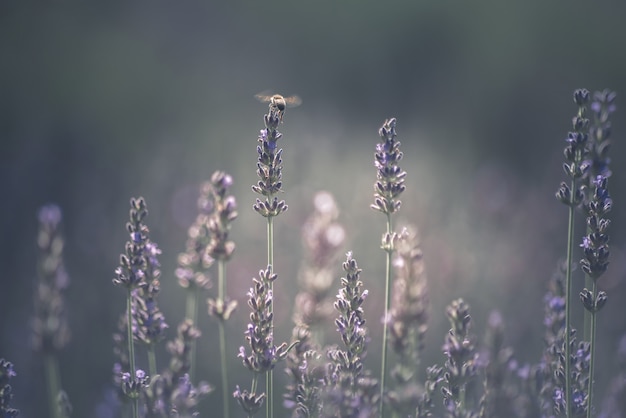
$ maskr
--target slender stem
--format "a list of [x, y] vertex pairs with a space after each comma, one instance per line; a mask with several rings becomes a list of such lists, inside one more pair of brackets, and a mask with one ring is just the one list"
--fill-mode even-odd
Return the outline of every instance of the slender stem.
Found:
[[[384, 417], [384, 399], [386, 380], [387, 347], [388, 331], [388, 318], [390, 302], [390, 286], [392, 270], [392, 261], [393, 247], [385, 249], [386, 253], [385, 290], [385, 303], [383, 319], [383, 337], [380, 388], [380, 418]], [[387, 235], [392, 234], [392, 225], [391, 214], [387, 212]]]
[[60, 412], [57, 399], [60, 389], [60, 377], [58, 363], [54, 354], [49, 353], [45, 355], [45, 370], [47, 381], [49, 402], [50, 416], [54, 418], [60, 418]]
[[[135, 379], [136, 373], [135, 365], [134, 344], [132, 328], [132, 290], [129, 287], [127, 297], [127, 324], [128, 336], [127, 334], [129, 353], [129, 357], [130, 373], [131, 379]], [[133, 397], [131, 401], [132, 402], [133, 418], [139, 418], [138, 407], [138, 401], [137, 397]]]
[[[256, 372], [255, 372], [253, 376], [253, 378], [251, 386], [251, 394], [257, 395], [256, 394], [257, 383], [258, 381], [258, 376]], [[252, 418], [252, 414], [248, 414], [248, 418]]]
[[154, 344], [150, 344], [147, 355], [148, 355], [149, 373], [149, 375], [151, 378], [157, 375], [157, 368], [156, 355], [155, 351]]
[[[197, 327], [198, 307], [198, 289], [195, 287], [190, 287], [187, 294], [186, 311], [186, 317], [191, 320], [194, 326]], [[195, 339], [191, 341], [190, 354], [190, 364], [189, 375], [191, 382], [195, 382], [196, 355], [196, 341]]]
[[[590, 312], [590, 359], [589, 372], [588, 389], [587, 414], [587, 418], [591, 418], [593, 415], [593, 398], [594, 376], [594, 366], [596, 334], [596, 328], [597, 312]], [[595, 300], [597, 294], [597, 287], [596, 283], [592, 278], [592, 294]], [[584, 311], [588, 312], [587, 310]]]
[[229, 403], [228, 380], [226, 357], [226, 346], [224, 324], [222, 320], [218, 320], [218, 325], [220, 344], [220, 351], [222, 374], [222, 388], [223, 410], [223, 414], [224, 418], [229, 418]]
[[[591, 331], [592, 313], [586, 309], [584, 309], [584, 314], [583, 337], [583, 341], [591, 341]], [[594, 281], [590, 276], [586, 274], [585, 277], [585, 288], [590, 289], [596, 285]], [[591, 228], [587, 225], [587, 234], [592, 233]], [[592, 184], [589, 186], [593, 186]], [[595, 296], [595, 290], [594, 293]]]
[[[565, 341], [565, 397], [566, 417], [571, 418], [571, 347], [571, 337], [570, 333], [571, 325], [571, 306], [572, 270], [572, 265], [574, 241], [574, 223], [575, 209], [572, 203], [569, 207], [568, 224], [567, 253], [566, 284], [566, 289], [565, 302], [566, 306]], [[571, 201], [575, 199], [576, 182], [572, 179], [570, 188], [571, 192]]]
[[[266, 413], [268, 418], [273, 418], [273, 368], [266, 375], [266, 386], [267, 396]], [[268, 253], [268, 265], [273, 273], [274, 269], [273, 250], [274, 250], [273, 245], [274, 236], [273, 229], [273, 216], [268, 216], [267, 231]], [[270, 306], [270, 312], [273, 312], [274, 301], [273, 282], [270, 282], [270, 292], [272, 296], [272, 302]], [[273, 334], [274, 328], [273, 319], [272, 317], [271, 329]]]
[[[229, 418], [229, 400], [230, 398], [228, 392], [228, 376], [226, 356], [226, 342], [224, 324], [224, 318], [218, 318], [218, 325], [220, 345], [220, 349], [222, 382], [223, 414], [224, 418]], [[226, 284], [226, 268], [225, 261], [219, 258], [218, 263], [218, 300], [225, 304]]]

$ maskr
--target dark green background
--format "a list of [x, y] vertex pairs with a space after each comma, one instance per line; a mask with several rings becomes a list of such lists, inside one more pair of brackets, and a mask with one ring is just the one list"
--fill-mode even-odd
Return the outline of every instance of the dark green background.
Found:
[[[67, 266], [72, 280], [67, 299], [73, 338], [61, 358], [64, 385], [75, 407], [75, 417], [95, 417], [109, 387], [113, 359], [110, 336], [124, 307], [124, 292], [112, 285], [111, 278], [124, 246], [129, 197], [142, 195], [147, 199], [152, 237], [163, 249], [162, 306], [173, 333], [184, 312], [184, 293], [172, 275], [195, 211], [196, 187], [219, 168], [233, 174], [240, 215], [231, 232], [239, 248], [229, 268], [229, 293], [241, 303], [229, 327], [231, 382], [248, 389], [251, 377], [235, 357], [248, 318], [245, 297], [250, 281], [265, 264], [265, 221], [252, 211], [256, 139], [266, 107], [252, 98], [265, 89], [302, 97], [302, 107], [287, 110], [284, 126], [284, 197], [291, 209], [276, 220], [276, 286], [277, 340], [287, 339], [301, 256], [299, 229], [310, 210], [313, 193], [324, 188], [336, 195], [349, 240], [344, 251], [353, 250], [370, 296], [365, 305], [373, 340], [367, 363], [376, 376], [379, 369], [384, 253], [378, 248], [385, 217], [370, 210], [375, 174], [373, 155], [378, 129], [386, 117], [397, 116], [408, 186], [397, 223], [414, 223], [421, 231], [431, 289], [432, 318], [423, 365], [444, 361], [440, 350], [447, 327], [444, 306], [457, 297], [464, 297], [471, 305], [479, 339], [490, 310], [502, 310], [507, 324], [507, 342], [513, 345], [521, 362], [537, 362], [542, 348], [542, 299], [547, 280], [565, 251], [566, 209], [552, 197], [564, 175], [561, 169], [563, 142], [576, 109], [570, 96], [575, 88], [626, 90], [626, 3], [619, 1], [448, 1], [120, 2], [4, 2], [0, 3], [0, 355], [16, 363], [15, 404], [25, 417], [46, 417], [41, 361], [29, 348], [36, 263], [36, 212], [43, 203], [56, 202], [63, 208]], [[621, 299], [625, 296], [624, 227], [624, 113], [618, 110], [614, 118], [612, 264], [601, 284], [609, 293], [609, 303], [598, 319], [598, 401], [613, 371], [611, 357], [626, 326]], [[202, 315], [199, 375], [217, 386], [219, 380], [215, 323]], [[218, 411], [221, 397], [219, 390], [203, 403], [203, 411]], [[582, 285], [576, 275], [576, 294]]]

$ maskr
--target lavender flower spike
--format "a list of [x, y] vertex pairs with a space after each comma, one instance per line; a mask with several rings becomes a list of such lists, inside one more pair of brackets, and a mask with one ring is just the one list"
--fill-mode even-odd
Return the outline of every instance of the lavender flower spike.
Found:
[[3, 418], [13, 418], [19, 416], [19, 410], [10, 407], [10, 403], [13, 397], [12, 389], [9, 383], [10, 379], [16, 376], [12, 363], [0, 357], [0, 416]]

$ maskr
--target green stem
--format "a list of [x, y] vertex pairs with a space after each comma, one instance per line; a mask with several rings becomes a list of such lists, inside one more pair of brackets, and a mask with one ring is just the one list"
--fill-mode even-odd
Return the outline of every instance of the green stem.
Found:
[[[273, 243], [274, 239], [273, 222], [273, 216], [268, 216], [267, 231], [268, 253], [268, 265], [273, 273], [274, 269], [273, 250], [274, 252]], [[273, 418], [273, 368], [266, 375], [266, 389], [267, 393], [266, 416], [269, 418]], [[270, 306], [270, 312], [273, 312], [274, 301], [273, 282], [270, 282], [270, 291], [272, 295], [272, 303]], [[272, 319], [271, 327], [272, 333], [274, 330], [273, 317]]]
[[[224, 319], [219, 317], [218, 323], [220, 346], [220, 353], [222, 373], [222, 386], [223, 408], [223, 414], [224, 418], [229, 418], [229, 401], [230, 399], [228, 391], [228, 376], [226, 356], [226, 342], [224, 324]], [[226, 266], [224, 260], [220, 259], [218, 262], [218, 298], [225, 306], [226, 282]]]
[[[251, 395], [257, 396], [256, 395], [256, 391], [258, 379], [258, 376], [256, 372], [255, 372], [253, 376], [253, 378], [251, 386], [251, 392], [250, 390]], [[248, 418], [252, 418], [252, 414], [248, 414]]]
[[[186, 309], [186, 317], [191, 320], [194, 326], [197, 327], [198, 307], [198, 289], [195, 287], [190, 287], [187, 294]], [[190, 354], [190, 362], [189, 377], [191, 382], [195, 382], [196, 355], [196, 341], [195, 339], [191, 341]]]
[[223, 409], [223, 414], [224, 418], [229, 418], [229, 404], [228, 379], [226, 357], [226, 346], [224, 324], [222, 320], [218, 320], [218, 324], [220, 344], [220, 351], [222, 374], [222, 387]]
[[[392, 261], [393, 247], [385, 249], [386, 253], [385, 290], [385, 303], [383, 319], [383, 336], [381, 372], [380, 385], [380, 406], [379, 410], [381, 418], [384, 418], [384, 398], [386, 382], [387, 345], [388, 333], [388, 318], [390, 302], [390, 287], [392, 271]], [[387, 235], [392, 234], [392, 225], [391, 214], [387, 212]]]
[[54, 418], [60, 418], [60, 411], [57, 400], [60, 389], [60, 376], [58, 364], [56, 358], [53, 354], [49, 353], [45, 355], [45, 370], [48, 389], [50, 416]]
[[[134, 344], [132, 328], [132, 289], [129, 287], [127, 297], [127, 327], [128, 333], [127, 337], [128, 341], [129, 357], [130, 375], [131, 379], [135, 379], [136, 375], [135, 362], [134, 348]], [[136, 396], [131, 399], [133, 414], [133, 418], [139, 418], [138, 405], [138, 400]]]
[[[587, 394], [588, 392], [587, 411], [587, 418], [591, 418], [593, 414], [593, 398], [594, 376], [594, 366], [596, 334], [596, 328], [597, 312], [590, 312], [590, 357], [589, 374], [588, 387]], [[592, 293], [594, 300], [594, 307], [595, 305], [595, 299], [597, 295], [597, 287], [596, 283], [592, 278]], [[588, 312], [587, 310], [584, 311]]]
[[148, 355], [149, 373], [150, 378], [153, 378], [157, 373], [157, 365], [154, 344], [150, 344], [147, 355]]
[[572, 277], [572, 265], [574, 241], [574, 222], [575, 210], [573, 203], [576, 193], [576, 182], [572, 179], [570, 188], [571, 192], [571, 204], [569, 205], [568, 224], [567, 252], [566, 285], [566, 289], [565, 302], [566, 306], [565, 341], [565, 395], [566, 417], [571, 418], [571, 347], [571, 337], [570, 333], [571, 325], [571, 299]]
[[[591, 341], [591, 331], [592, 313], [586, 309], [584, 309], [584, 315], [583, 338], [584, 341]], [[596, 285], [594, 281], [590, 276], [586, 274], [585, 277], [585, 288], [590, 289]], [[587, 225], [587, 234], [592, 233], [591, 228]]]

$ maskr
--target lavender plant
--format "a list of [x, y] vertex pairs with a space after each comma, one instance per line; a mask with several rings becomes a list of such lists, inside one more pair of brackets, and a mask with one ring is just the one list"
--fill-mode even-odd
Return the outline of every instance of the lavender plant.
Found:
[[592, 279], [592, 290], [584, 288], [580, 295], [584, 308], [591, 314], [590, 329], [590, 349], [589, 380], [587, 391], [588, 398], [586, 402], [587, 412], [587, 417], [591, 418], [593, 407], [594, 354], [595, 352], [597, 312], [602, 309], [607, 300], [606, 292], [598, 290], [597, 282], [606, 270], [608, 266], [608, 258], [610, 254], [608, 243], [609, 237], [607, 233], [610, 222], [605, 216], [612, 209], [612, 200], [608, 191], [608, 179], [599, 174], [594, 182], [595, 189], [592, 199], [585, 206], [588, 215], [587, 222], [588, 234], [584, 237], [581, 245], [585, 256], [580, 262], [582, 269], [588, 277]]
[[144, 391], [146, 402], [147, 418], [184, 417], [197, 416], [197, 406], [200, 400], [214, 389], [206, 383], [201, 381], [196, 387], [191, 381], [188, 373], [191, 367], [191, 354], [193, 343], [201, 336], [200, 332], [189, 319], [185, 319], [177, 328], [177, 337], [167, 343], [167, 350], [171, 356], [169, 367], [160, 374], [153, 377], [149, 385]]
[[9, 382], [16, 375], [13, 364], [3, 358], [0, 358], [0, 416], [3, 418], [13, 418], [19, 416], [19, 410], [12, 408], [10, 405], [13, 395], [12, 388]]
[[414, 412], [422, 399], [424, 391], [417, 372], [417, 368], [420, 363], [420, 356], [424, 346], [424, 338], [428, 325], [429, 308], [427, 284], [422, 250], [416, 232], [409, 228], [404, 228], [398, 236], [396, 247], [397, 255], [394, 261], [394, 265], [396, 269], [392, 306], [389, 317], [390, 344], [396, 356], [396, 362], [391, 372], [395, 384], [394, 388], [387, 393], [387, 399], [395, 416], [407, 416]]
[[382, 141], [376, 145], [375, 164], [377, 171], [377, 180], [375, 184], [374, 204], [370, 207], [386, 215], [386, 231], [383, 235], [381, 248], [386, 252], [385, 291], [385, 301], [383, 323], [383, 335], [380, 386], [380, 417], [384, 417], [384, 399], [386, 387], [388, 333], [389, 311], [391, 291], [392, 260], [396, 235], [393, 231], [392, 215], [400, 209], [401, 202], [398, 197], [405, 189], [404, 180], [407, 172], [402, 171], [398, 165], [403, 155], [399, 148], [401, 143], [396, 140], [396, 118], [391, 118], [386, 120], [379, 130], [379, 135]]
[[135, 366], [134, 337], [134, 331], [139, 329], [134, 325], [139, 322], [134, 314], [133, 292], [148, 287], [146, 277], [149, 267], [146, 248], [149, 247], [149, 228], [142, 222], [148, 212], [144, 198], [131, 199], [130, 219], [126, 227], [131, 239], [125, 244], [125, 253], [120, 256], [120, 266], [116, 268], [113, 283], [126, 289], [127, 295], [126, 318], [129, 370], [122, 370], [122, 391], [131, 401], [133, 418], [139, 418], [139, 400], [142, 390], [147, 384], [148, 376], [141, 370], [137, 370]]
[[273, 299], [271, 288], [271, 284], [277, 277], [273, 272], [270, 265], [264, 270], [259, 271], [259, 278], [253, 278], [253, 286], [248, 293], [248, 304], [251, 309], [250, 322], [245, 333], [245, 337], [251, 352], [248, 356], [246, 349], [242, 346], [239, 350], [239, 355], [245, 367], [253, 373], [250, 390], [241, 390], [238, 385], [233, 395], [248, 416], [252, 417], [261, 407], [267, 395], [263, 392], [258, 392], [258, 379], [260, 375], [266, 374], [274, 368], [276, 364], [287, 356], [289, 349], [286, 343], [275, 346], [272, 323], [273, 315], [272, 307]]
[[[593, 125], [585, 118], [590, 97], [586, 90], [577, 90], [573, 97], [579, 108], [565, 146], [565, 169], [570, 181], [560, 187], [556, 197], [569, 207], [567, 260], [551, 281], [544, 302], [544, 350], [538, 366], [519, 366], [511, 348], [505, 345], [505, 327], [499, 314], [492, 314], [487, 324], [486, 346], [479, 352], [472, 334], [469, 306], [460, 298], [445, 309], [451, 325], [443, 346], [445, 365], [428, 367], [423, 378], [419, 371], [429, 317], [429, 303], [423, 255], [416, 233], [407, 228], [396, 235], [391, 216], [399, 210], [406, 174], [398, 165], [402, 158], [395, 132], [396, 119], [387, 119], [379, 131], [381, 142], [377, 144], [375, 162], [377, 173], [373, 208], [385, 214], [388, 224], [381, 243], [387, 257], [381, 374], [379, 381], [364, 366], [369, 340], [363, 304], [367, 296], [356, 261], [349, 252], [342, 266], [345, 274], [332, 307], [337, 315], [335, 321], [341, 345], [322, 348], [321, 328], [332, 314], [329, 295], [333, 282], [333, 265], [345, 235], [333, 197], [325, 191], [314, 196], [315, 211], [302, 227], [305, 259], [300, 274], [301, 292], [297, 295], [291, 344], [274, 344], [274, 292], [273, 219], [288, 208], [276, 195], [282, 191], [282, 150], [277, 147], [285, 103], [272, 97], [258, 140], [257, 183], [251, 188], [259, 195], [253, 209], [267, 219], [268, 262], [247, 292], [250, 320], [244, 335], [247, 347], [240, 347], [238, 356], [253, 376], [249, 390], [237, 387], [233, 395], [248, 418], [253, 416], [266, 404], [266, 417], [274, 417], [273, 369], [284, 359], [289, 382], [283, 404], [292, 417], [433, 417], [438, 413], [435, 403], [437, 388], [443, 396], [443, 417], [544, 417], [594, 415], [594, 369], [597, 325], [596, 313], [606, 304], [606, 295], [596, 284], [608, 267], [608, 215], [613, 203], [608, 190], [610, 119], [616, 95], [608, 90], [594, 94], [592, 103]], [[146, 224], [147, 206], [142, 198], [132, 199], [127, 230], [130, 236], [112, 282], [127, 289], [127, 305], [114, 338], [114, 376], [120, 393], [131, 406], [133, 418], [198, 417], [198, 402], [213, 389], [203, 381], [194, 386], [195, 343], [201, 334], [197, 326], [198, 297], [212, 285], [207, 271], [217, 263], [218, 295], [207, 300], [209, 314], [218, 320], [223, 394], [228, 392], [225, 325], [236, 306], [226, 293], [226, 265], [236, 248], [230, 237], [231, 224], [237, 216], [236, 200], [228, 194], [233, 182], [231, 175], [218, 171], [202, 186], [198, 217], [189, 230], [186, 251], [178, 257], [177, 280], [188, 292], [186, 318], [178, 327], [176, 337], [165, 346], [170, 356], [169, 365], [158, 373], [155, 349], [165, 338], [167, 325], [158, 305], [161, 272], [159, 247], [150, 239]], [[61, 292], [68, 282], [61, 254], [63, 242], [58, 233], [61, 212], [54, 205], [41, 210], [38, 243], [42, 253], [34, 324], [36, 349], [55, 354], [67, 342], [68, 334]], [[574, 214], [581, 207], [586, 215], [587, 230], [581, 245], [584, 258], [579, 262], [589, 284], [579, 295], [589, 316], [589, 336], [578, 342], [570, 307], [573, 265]], [[9, 379], [15, 375], [12, 364], [0, 359], [0, 415], [14, 418], [18, 412], [9, 406], [12, 395]], [[620, 396], [624, 393], [623, 371], [610, 388], [611, 396], [603, 405], [602, 418], [620, 417]], [[56, 418], [70, 418], [71, 406], [58, 381], [51, 393], [58, 394], [49, 407]], [[149, 374], [136, 367], [135, 341], [144, 344], [148, 353]], [[229, 399], [223, 398], [223, 416], [230, 416]], [[482, 398], [478, 376], [484, 375]], [[388, 349], [394, 353], [395, 364], [389, 361]], [[396, 273], [391, 292], [392, 267]], [[265, 388], [258, 382], [265, 376]]]
[[381, 401], [377, 387], [378, 383], [364, 367], [363, 361], [367, 353], [368, 333], [365, 323], [364, 312], [362, 306], [369, 292], [364, 289], [360, 276], [361, 270], [350, 252], [342, 266], [347, 276], [341, 278], [341, 287], [337, 296], [334, 306], [339, 315], [335, 322], [343, 344], [345, 348], [333, 347], [327, 351], [328, 362], [325, 381], [326, 390], [321, 417], [353, 418], [374, 416]]
[[[286, 104], [285, 98], [279, 95], [274, 95], [269, 100], [269, 112], [264, 117], [265, 129], [261, 130], [258, 139], [257, 152], [258, 156], [257, 165], [257, 174], [260, 180], [251, 188], [254, 192], [264, 197], [264, 201], [258, 198], [252, 208], [259, 214], [267, 219], [267, 262], [269, 275], [273, 275], [274, 265], [274, 242], [273, 219], [288, 208], [284, 200], [279, 200], [275, 195], [282, 191], [282, 149], [277, 149], [277, 141], [283, 136], [277, 129], [282, 121]], [[273, 367], [266, 372], [266, 387], [268, 400], [266, 410], [267, 416], [273, 418]], [[273, 280], [268, 281], [270, 298], [273, 292]], [[270, 320], [271, 333], [273, 331], [273, 316]], [[269, 304], [270, 313], [273, 313], [273, 304]]]
[[477, 363], [478, 355], [470, 333], [471, 318], [469, 314], [469, 306], [461, 299], [456, 299], [446, 309], [446, 314], [452, 327], [445, 339], [443, 350], [446, 357], [444, 368], [442, 393], [447, 416], [451, 418], [472, 418], [479, 416], [473, 409], [468, 394], [468, 385], [476, 378], [478, 371]]
[[537, 402], [543, 416], [550, 417], [564, 409], [563, 395], [565, 388], [565, 356], [564, 352], [565, 342], [565, 327], [566, 317], [565, 286], [567, 263], [559, 263], [558, 268], [549, 282], [548, 291], [544, 297], [544, 339], [545, 349], [537, 371], [539, 381], [537, 390], [538, 394]]
[[[188, 230], [188, 235], [186, 243], [186, 251], [178, 255], [178, 267], [175, 272], [179, 285], [187, 290], [186, 307], [186, 318], [195, 325], [198, 321], [198, 300], [201, 294], [212, 287], [212, 282], [208, 273], [208, 269], [213, 263], [213, 259], [206, 257], [206, 249], [211, 239], [210, 227], [209, 223], [214, 209], [214, 205], [211, 197], [212, 189], [210, 182], [205, 182], [200, 189], [200, 195], [197, 202], [198, 214], [195, 220]], [[191, 345], [190, 374], [191, 380], [195, 380], [196, 351], [195, 340]]]
[[588, 150], [587, 144], [588, 140], [589, 120], [585, 117], [590, 94], [585, 88], [574, 91], [574, 101], [578, 107], [578, 113], [573, 119], [573, 130], [568, 135], [564, 154], [566, 161], [564, 168], [566, 173], [570, 180], [570, 184], [562, 183], [556, 194], [557, 199], [569, 207], [568, 216], [568, 227], [565, 293], [566, 318], [565, 329], [565, 391], [564, 395], [566, 416], [570, 418], [572, 411], [572, 389], [571, 348], [571, 308], [572, 270], [574, 239], [574, 225], [575, 209], [583, 202], [584, 192], [582, 180], [589, 168], [589, 164], [587, 160]]
[[237, 305], [236, 301], [228, 299], [226, 292], [226, 262], [230, 260], [236, 246], [229, 238], [231, 223], [237, 216], [235, 198], [227, 194], [233, 182], [232, 177], [224, 172], [217, 171], [212, 175], [210, 187], [213, 204], [213, 208], [209, 222], [209, 230], [212, 237], [207, 246], [205, 258], [217, 260], [218, 270], [218, 298], [208, 298], [208, 313], [217, 319], [219, 332], [222, 384], [223, 417], [228, 418], [230, 414], [229, 397], [228, 388], [228, 377], [226, 355], [227, 350], [224, 326]]
[[40, 252], [38, 274], [39, 278], [36, 286], [35, 297], [35, 314], [33, 320], [33, 340], [34, 350], [43, 356], [45, 367], [45, 373], [48, 390], [49, 409], [52, 417], [57, 418], [62, 418], [63, 412], [59, 403], [59, 396], [68, 397], [62, 390], [61, 377], [57, 357], [59, 353], [69, 342], [70, 334], [64, 298], [63, 294], [69, 283], [69, 276], [64, 265], [63, 254], [64, 240], [60, 231], [60, 225], [62, 218], [61, 210], [57, 205], [49, 204], [41, 208], [38, 215], [39, 229], [37, 244]]
[[284, 404], [286, 408], [292, 410], [292, 416], [300, 418], [319, 416], [321, 409], [321, 385], [324, 375], [324, 369], [320, 353], [324, 326], [331, 318], [333, 307], [330, 295], [334, 274], [334, 266], [339, 247], [343, 244], [345, 233], [342, 225], [337, 222], [339, 212], [334, 197], [328, 192], [322, 191], [315, 194], [313, 200], [314, 210], [304, 223], [302, 229], [302, 237], [305, 260], [299, 274], [300, 290], [295, 299], [293, 318], [295, 324], [292, 335], [292, 341], [298, 341], [286, 359], [286, 373], [290, 382], [287, 386]]
[[[596, 314], [606, 301], [606, 293], [597, 291], [597, 281], [600, 275], [605, 271], [608, 264], [608, 235], [604, 234], [610, 222], [602, 216], [611, 209], [612, 203], [606, 185], [611, 173], [609, 166], [610, 162], [608, 155], [611, 143], [611, 124], [610, 117], [616, 108], [614, 102], [617, 95], [608, 89], [594, 93], [591, 105], [593, 121], [590, 131], [591, 140], [589, 142], [587, 182], [586, 186], [585, 207], [587, 214], [587, 234], [583, 239], [582, 247], [585, 257], [580, 263], [585, 274], [585, 288], [580, 294], [585, 310], [585, 340], [590, 341], [591, 346], [587, 411], [588, 418], [593, 412], [593, 397], [594, 357], [596, 337]], [[606, 237], [606, 242], [597, 241]], [[600, 183], [604, 183], [604, 187]]]
[[292, 418], [307, 418], [320, 416], [322, 404], [322, 391], [325, 369], [322, 362], [321, 350], [318, 344], [313, 340], [312, 335], [307, 325], [295, 325], [293, 330], [292, 341], [298, 341], [286, 357], [286, 367], [285, 371], [289, 380], [284, 397], [284, 404], [285, 408], [292, 411]]

